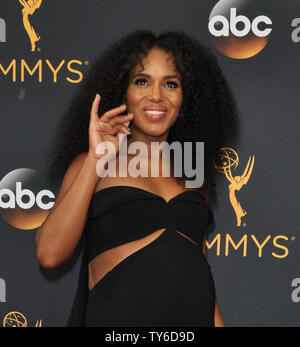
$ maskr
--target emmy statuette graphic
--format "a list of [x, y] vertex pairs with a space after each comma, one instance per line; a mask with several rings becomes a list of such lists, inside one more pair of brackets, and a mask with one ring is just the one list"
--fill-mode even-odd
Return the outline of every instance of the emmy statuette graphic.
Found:
[[36, 50], [36, 43], [41, 37], [36, 32], [34, 28], [31, 24], [29, 19], [29, 15], [33, 15], [36, 10], [41, 6], [42, 0], [19, 0], [20, 3], [23, 7], [22, 12], [23, 20], [23, 24], [26, 31], [29, 37], [31, 44], [31, 50], [32, 52]]
[[224, 173], [227, 179], [230, 183], [228, 187], [229, 193], [229, 199], [232, 206], [235, 212], [237, 222], [236, 226], [241, 227], [241, 220], [247, 213], [243, 208], [239, 202], [236, 197], [236, 191], [239, 191], [243, 186], [247, 184], [250, 178], [253, 169], [255, 157], [254, 155], [249, 157], [249, 159], [245, 169], [242, 175], [233, 176], [232, 173], [231, 168], [236, 169], [239, 162], [239, 158], [237, 152], [232, 149], [233, 148], [225, 147], [220, 149], [219, 160], [222, 163], [219, 166], [215, 165], [215, 168], [220, 172]]

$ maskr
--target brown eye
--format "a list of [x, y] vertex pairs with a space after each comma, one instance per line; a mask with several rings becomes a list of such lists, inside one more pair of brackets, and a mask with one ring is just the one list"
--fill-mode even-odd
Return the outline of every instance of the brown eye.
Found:
[[179, 86], [177, 82], [173, 81], [167, 81], [166, 84], [167, 87], [170, 88], [178, 88]]
[[134, 83], [134, 84], [143, 86], [147, 84], [148, 83], [146, 79], [142, 78], [138, 78], [140, 79], [136, 79]]

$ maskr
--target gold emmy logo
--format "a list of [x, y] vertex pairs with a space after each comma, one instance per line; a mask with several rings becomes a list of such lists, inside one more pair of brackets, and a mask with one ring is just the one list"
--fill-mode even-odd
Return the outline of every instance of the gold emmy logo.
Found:
[[41, 38], [36, 32], [34, 28], [31, 24], [29, 20], [29, 15], [33, 15], [36, 10], [41, 6], [42, 0], [19, 0], [20, 3], [23, 7], [22, 11], [23, 19], [23, 24], [26, 31], [29, 37], [31, 44], [31, 51], [35, 51], [36, 47], [36, 42]]
[[9, 313], [4, 317], [3, 323], [3, 327], [27, 327], [27, 322], [26, 318], [23, 314], [19, 312], [14, 311]]
[[42, 320], [37, 320], [37, 323], [36, 321], [35, 327], [42, 327]]
[[239, 158], [237, 153], [232, 148], [226, 147], [220, 148], [220, 153], [218, 159], [219, 165], [215, 164], [215, 168], [219, 171], [225, 174], [226, 177], [230, 183], [228, 189], [229, 187], [229, 199], [234, 210], [236, 215], [237, 222], [236, 226], [240, 226], [242, 217], [246, 215], [247, 213], [242, 207], [240, 203], [237, 200], [235, 193], [240, 190], [243, 186], [247, 184], [250, 178], [253, 168], [255, 157], [254, 155], [249, 157], [249, 159], [245, 169], [241, 176], [233, 176], [232, 173], [231, 168], [236, 169], [239, 163]]
[[[3, 327], [27, 327], [27, 321], [26, 317], [22, 313], [15, 311], [9, 313], [4, 317], [3, 322]], [[42, 320], [37, 320], [35, 327], [42, 327]]]

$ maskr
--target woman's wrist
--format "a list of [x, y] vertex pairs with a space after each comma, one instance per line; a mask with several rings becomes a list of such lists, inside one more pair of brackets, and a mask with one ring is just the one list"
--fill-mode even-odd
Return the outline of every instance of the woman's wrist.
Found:
[[99, 179], [99, 177], [97, 173], [96, 167], [98, 160], [98, 159], [94, 157], [94, 156], [89, 153], [88, 153], [85, 159], [84, 166], [85, 167], [86, 167], [89, 173], [89, 179], [94, 179], [96, 183]]

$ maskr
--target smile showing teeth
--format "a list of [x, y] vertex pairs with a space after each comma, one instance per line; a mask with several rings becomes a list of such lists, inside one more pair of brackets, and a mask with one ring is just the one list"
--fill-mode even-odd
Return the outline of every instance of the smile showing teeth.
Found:
[[160, 115], [165, 113], [165, 111], [161, 111], [151, 110], [146, 110], [146, 112], [152, 115]]
[[154, 107], [152, 108], [146, 108], [144, 109], [144, 113], [147, 118], [152, 121], [160, 121], [160, 120], [165, 118], [168, 113], [167, 114], [167, 109], [163, 108], [161, 108], [155, 109]]

